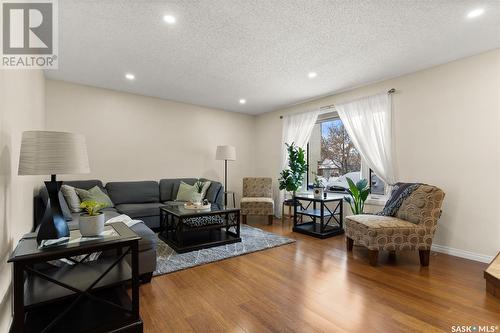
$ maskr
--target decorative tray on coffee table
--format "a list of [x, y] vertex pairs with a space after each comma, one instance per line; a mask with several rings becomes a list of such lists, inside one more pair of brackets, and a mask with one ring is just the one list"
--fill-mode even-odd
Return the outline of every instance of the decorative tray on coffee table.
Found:
[[207, 210], [211, 209], [211, 203], [209, 203], [205, 205], [201, 203], [191, 203], [189, 202], [184, 204], [184, 208], [186, 209], [193, 210]]

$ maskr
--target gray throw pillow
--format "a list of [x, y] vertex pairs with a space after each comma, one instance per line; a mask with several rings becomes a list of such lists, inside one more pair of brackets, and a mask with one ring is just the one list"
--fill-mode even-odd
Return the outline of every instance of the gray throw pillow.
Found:
[[61, 191], [71, 212], [76, 213], [78, 213], [82, 211], [80, 207], [80, 203], [81, 203], [80, 199], [77, 193], [76, 192], [74, 187], [67, 185], [62, 185], [61, 187]]
[[105, 204], [105, 208], [110, 207], [114, 207], [114, 205], [109, 196], [104, 193], [98, 186], [94, 186], [94, 187], [88, 190], [85, 190], [76, 188], [75, 190], [79, 197], [81, 201], [89, 201], [87, 200], [99, 202]]

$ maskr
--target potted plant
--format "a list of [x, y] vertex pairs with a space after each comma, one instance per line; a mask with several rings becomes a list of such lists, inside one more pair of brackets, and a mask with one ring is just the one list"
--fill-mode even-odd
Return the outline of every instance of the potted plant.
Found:
[[196, 192], [193, 195], [193, 202], [198, 205], [201, 204], [203, 197], [203, 190], [205, 183], [205, 182], [199, 179], [198, 179], [194, 185], [195, 189]]
[[363, 214], [364, 212], [364, 204], [369, 194], [369, 188], [367, 179], [362, 179], [355, 183], [348, 176], [346, 179], [348, 183], [349, 187], [348, 191], [349, 195], [344, 197], [344, 198], [349, 204], [354, 215]]
[[287, 149], [288, 153], [288, 168], [281, 171], [279, 180], [279, 189], [287, 191], [292, 192], [294, 201], [296, 192], [302, 185], [303, 181], [303, 176], [307, 170], [307, 165], [305, 157], [305, 150], [293, 144], [286, 144]]
[[100, 202], [88, 200], [87, 201], [83, 201], [80, 205], [81, 208], [85, 210], [86, 213], [81, 214], [79, 221], [79, 227], [81, 235], [85, 237], [98, 236], [103, 232], [104, 228], [105, 216], [100, 210], [106, 206], [106, 204]]
[[322, 183], [319, 179], [317, 173], [313, 172], [314, 177], [313, 186], [313, 193], [315, 198], [320, 199], [323, 197], [324, 187]]

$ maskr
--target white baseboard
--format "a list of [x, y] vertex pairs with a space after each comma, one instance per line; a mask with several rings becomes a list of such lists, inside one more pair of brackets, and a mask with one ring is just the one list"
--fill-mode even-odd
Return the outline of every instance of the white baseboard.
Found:
[[485, 263], [489, 263], [493, 260], [494, 256], [485, 255], [472, 252], [440, 245], [433, 244], [430, 250], [437, 252], [446, 254], [471, 260], [477, 261]]

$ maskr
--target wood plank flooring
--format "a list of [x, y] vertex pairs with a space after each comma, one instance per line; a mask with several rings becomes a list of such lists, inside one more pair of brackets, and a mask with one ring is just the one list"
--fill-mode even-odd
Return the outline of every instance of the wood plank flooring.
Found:
[[267, 226], [265, 218], [250, 225], [297, 239], [296, 243], [246, 255], [154, 278], [150, 284], [141, 286], [141, 316], [144, 322], [144, 332], [409, 332], [451, 332], [452, 325], [491, 325], [500, 327], [500, 300], [485, 292], [483, 272], [487, 265], [438, 253], [431, 253], [430, 266], [422, 269], [419, 264], [418, 252], [398, 253], [395, 259], [390, 259], [386, 253], [381, 253], [378, 267], [371, 267], [368, 263], [368, 255], [366, 250], [355, 246], [352, 254], [346, 252], [344, 236], [322, 240], [291, 232], [291, 223], [275, 220], [273, 226]]

